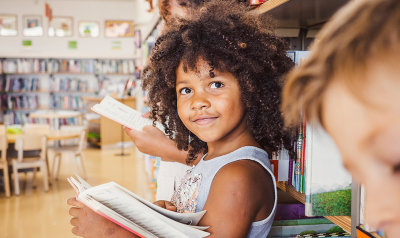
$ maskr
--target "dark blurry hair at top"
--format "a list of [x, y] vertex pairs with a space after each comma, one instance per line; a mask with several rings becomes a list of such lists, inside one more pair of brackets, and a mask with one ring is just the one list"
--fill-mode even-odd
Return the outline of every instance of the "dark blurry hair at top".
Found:
[[207, 151], [207, 144], [200, 139], [186, 128], [180, 119], [177, 110], [176, 72], [181, 62], [185, 72], [196, 71], [197, 61], [202, 60], [209, 63], [211, 67], [220, 72], [230, 72], [238, 81], [241, 92], [241, 99], [245, 108], [245, 113], [247, 124], [256, 141], [271, 152], [279, 150], [283, 144], [286, 148], [290, 148], [290, 138], [283, 128], [284, 124], [280, 108], [281, 100], [282, 77], [292, 68], [293, 62], [286, 54], [287, 44], [273, 34], [274, 22], [267, 16], [248, 11], [246, 6], [232, 1], [215, 1], [204, 3], [203, 7], [188, 19], [172, 18], [168, 26], [156, 41], [150, 55], [148, 64], [143, 70], [143, 89], [148, 91], [148, 104], [151, 109], [151, 118], [161, 121], [165, 128], [166, 134], [176, 142], [178, 148], [182, 150], [189, 150], [188, 163], [192, 162], [199, 153]]
[[[170, 6], [170, 1], [176, 1], [180, 6], [185, 7], [192, 8], [196, 8], [202, 6], [204, 3], [209, 2], [214, 0], [160, 0], [158, 1], [162, 1], [160, 12], [160, 14], [165, 21], [166, 17], [166, 16], [170, 15], [168, 9]], [[233, 1], [239, 3], [241, 3], [248, 6], [249, 4], [248, 0], [225, 0], [228, 1]]]

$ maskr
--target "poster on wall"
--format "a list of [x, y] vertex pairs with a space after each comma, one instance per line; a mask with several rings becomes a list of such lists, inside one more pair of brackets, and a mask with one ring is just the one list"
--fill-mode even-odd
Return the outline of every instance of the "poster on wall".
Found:
[[79, 22], [78, 30], [80, 37], [92, 38], [96, 38], [99, 37], [100, 32], [100, 28], [99, 23], [95, 22], [87, 21], [81, 21], [83, 22]]
[[17, 34], [17, 15], [6, 15], [0, 14], [0, 36], [16, 36]]
[[23, 35], [26, 36], [43, 36], [43, 32], [42, 17], [39, 15], [27, 15], [23, 16]]
[[105, 36], [108, 37], [112, 38], [121, 37], [133, 37], [134, 32], [133, 31], [133, 21], [106, 21], [105, 24]]
[[51, 37], [69, 37], [73, 36], [73, 18], [71, 17], [60, 17], [54, 16], [49, 24], [48, 35]]

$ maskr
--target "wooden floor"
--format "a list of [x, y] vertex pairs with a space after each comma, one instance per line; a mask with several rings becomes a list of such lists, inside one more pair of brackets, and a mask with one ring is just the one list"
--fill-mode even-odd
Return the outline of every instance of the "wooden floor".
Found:
[[[3, 187], [0, 188], [0, 238], [65, 238], [76, 237], [70, 232], [72, 228], [69, 222], [71, 217], [68, 213], [69, 205], [65, 204], [68, 198], [76, 196], [75, 190], [71, 187], [66, 178], [73, 175], [76, 167], [74, 161], [67, 158], [63, 158], [61, 166], [59, 180], [52, 183], [49, 192], [45, 192], [40, 171], [37, 177], [37, 188], [33, 189], [32, 183], [33, 173], [19, 173], [20, 179], [21, 196], [12, 195], [11, 198], [6, 198]], [[108, 151], [104, 151], [94, 148], [89, 148], [84, 152], [86, 157], [85, 163], [88, 175], [87, 182], [93, 186], [108, 182], [113, 181], [136, 193], [140, 196], [152, 201], [154, 196], [150, 190], [147, 176], [144, 170], [144, 166], [143, 159], [136, 159], [136, 149], [132, 148], [126, 149], [130, 156], [116, 156], [119, 150]], [[50, 159], [50, 166], [52, 162]]]

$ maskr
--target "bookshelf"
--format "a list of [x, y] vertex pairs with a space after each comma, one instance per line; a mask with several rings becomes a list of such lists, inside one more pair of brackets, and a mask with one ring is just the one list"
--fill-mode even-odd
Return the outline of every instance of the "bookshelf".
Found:
[[133, 57], [130, 59], [95, 59], [39, 58], [29, 57], [31, 58], [0, 58], [0, 109], [3, 113], [0, 119], [4, 124], [17, 124], [30, 122], [29, 115], [32, 112], [38, 110], [72, 110], [86, 113], [87, 109], [85, 104], [84, 97], [100, 95], [101, 96], [120, 89], [120, 83], [135, 76], [135, 63]]
[[[293, 186], [289, 185], [285, 182], [277, 182], [277, 187], [291, 196], [302, 203], [305, 204], [305, 194], [303, 193], [297, 192]], [[351, 217], [349, 216], [326, 216], [326, 218], [339, 226], [346, 231], [350, 233], [351, 231]]]
[[[292, 185], [289, 185], [285, 182], [276, 182], [278, 188], [287, 193], [294, 198], [300, 202], [304, 204], [305, 204], [305, 194], [297, 191], [295, 189]], [[349, 216], [325, 216], [325, 219], [326, 218], [339, 226], [346, 231], [350, 233], [351, 233], [351, 217]], [[375, 232], [370, 232], [371, 237], [380, 238], [384, 238]], [[360, 227], [363, 228], [362, 224]]]

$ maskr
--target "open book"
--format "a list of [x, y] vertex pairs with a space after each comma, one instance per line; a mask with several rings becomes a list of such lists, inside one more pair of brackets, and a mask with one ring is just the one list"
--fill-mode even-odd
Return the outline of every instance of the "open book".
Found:
[[210, 234], [204, 231], [209, 227], [204, 227], [196, 226], [206, 211], [195, 213], [179, 213], [170, 211], [155, 205], [145, 200], [114, 182], [111, 182], [93, 187], [76, 175], [79, 181], [71, 177], [67, 179], [77, 192], [77, 199], [84, 204], [97, 213], [135, 234], [140, 237], [163, 238], [173, 238], [188, 237], [199, 238], [208, 236]]
[[[147, 118], [141, 117], [141, 113], [107, 95], [102, 101], [91, 108], [93, 111], [114, 121], [131, 129], [140, 130], [145, 126], [149, 125], [153, 125], [153, 120]], [[158, 122], [156, 122], [156, 127], [160, 129], [160, 130], [164, 132], [163, 126]]]

